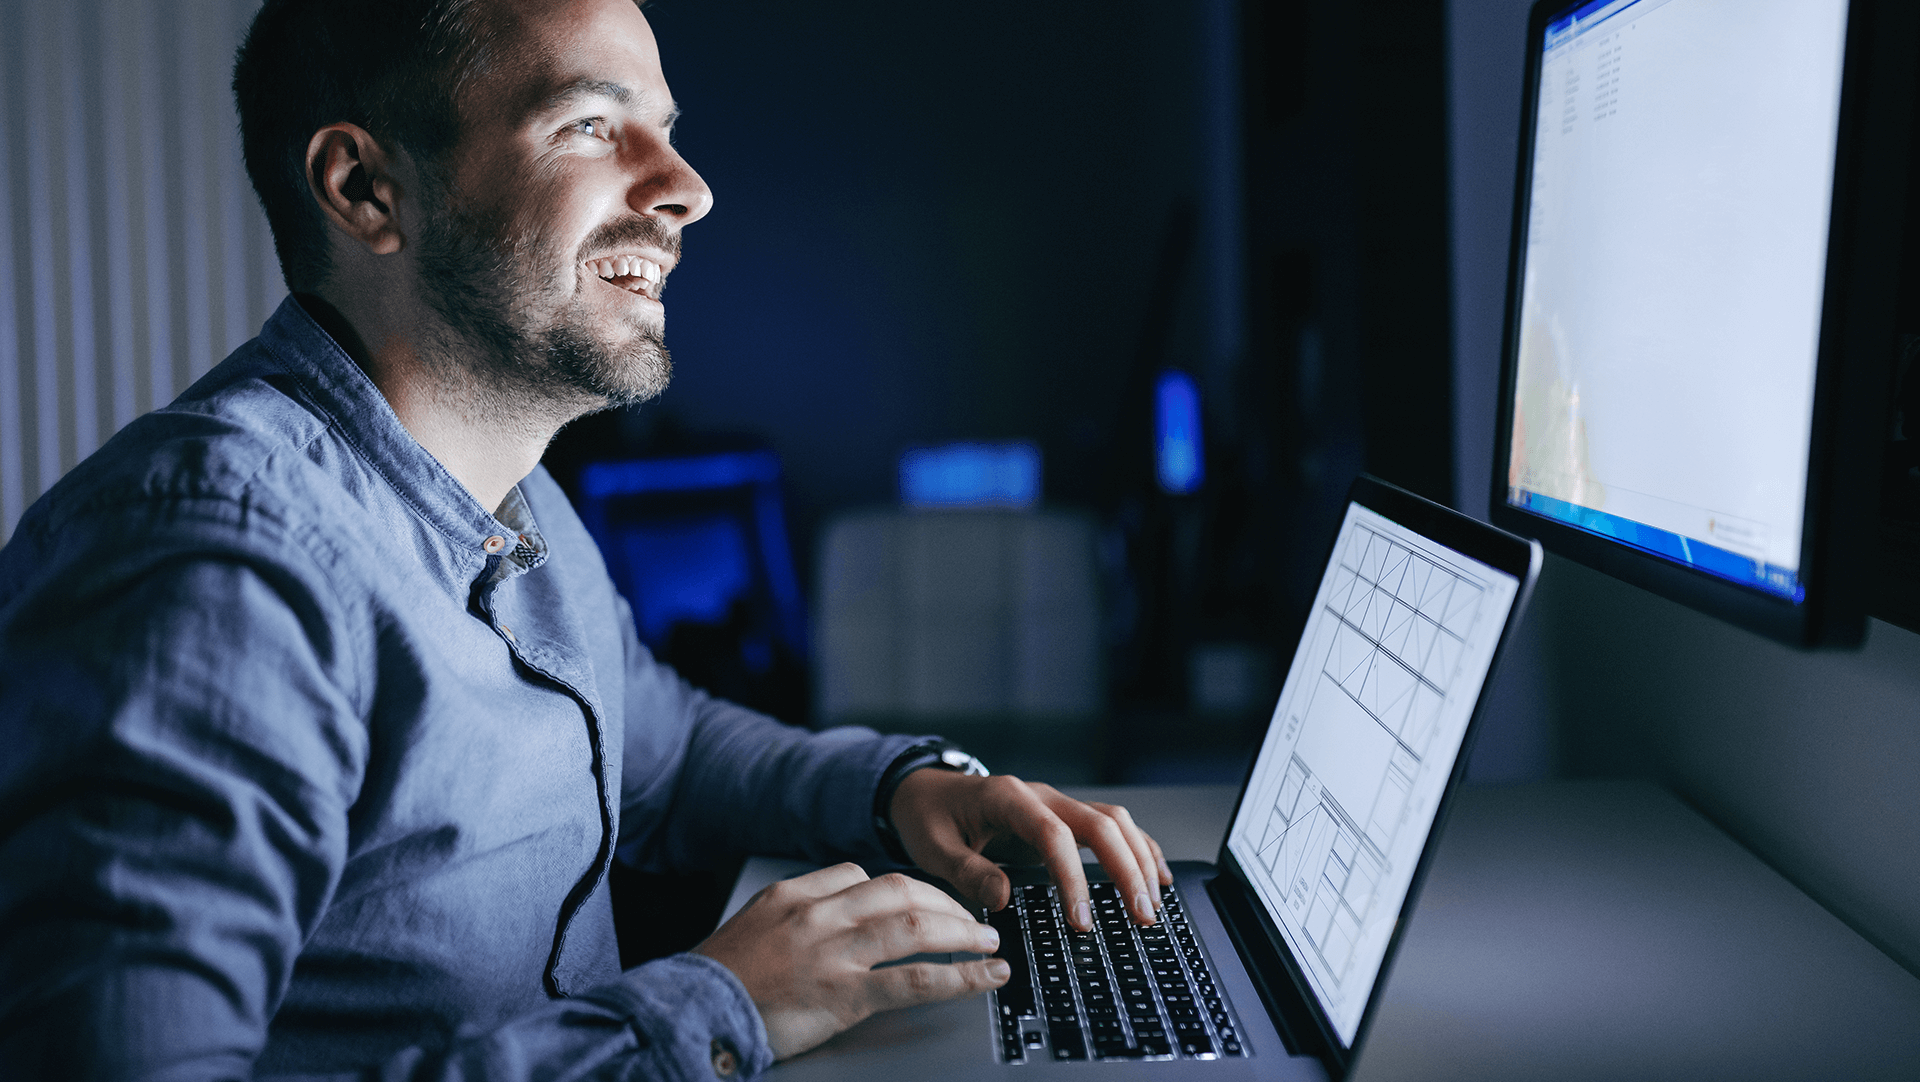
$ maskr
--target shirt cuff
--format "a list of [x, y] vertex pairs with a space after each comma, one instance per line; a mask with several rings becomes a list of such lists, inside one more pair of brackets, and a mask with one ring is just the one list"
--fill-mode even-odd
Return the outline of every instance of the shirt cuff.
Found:
[[774, 1061], [760, 1014], [740, 980], [724, 964], [702, 955], [684, 953], [661, 958], [627, 971], [616, 981], [598, 987], [581, 998], [601, 1003], [625, 1015], [641, 1042], [641, 1061], [652, 1060], [652, 1070], [639, 1072], [638, 1077], [680, 1079], [691, 1082], [715, 1079], [752, 1079], [767, 1069]]

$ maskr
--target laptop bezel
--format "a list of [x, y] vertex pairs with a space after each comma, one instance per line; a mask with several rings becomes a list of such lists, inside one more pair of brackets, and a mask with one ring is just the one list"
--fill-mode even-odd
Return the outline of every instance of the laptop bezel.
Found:
[[[1343, 1079], [1350, 1071], [1372, 1025], [1411, 911], [1417, 901], [1457, 789], [1464, 778], [1492, 681], [1529, 601], [1543, 558], [1539, 544], [1473, 519], [1367, 474], [1352, 483], [1349, 500], [1433, 541], [1518, 579], [1518, 588], [1495, 648], [1457, 753], [1351, 1045], [1344, 1044], [1227, 842], [1251, 785], [1258, 757], [1249, 762], [1216, 862], [1221, 874], [1207, 885], [1216, 898], [1224, 923], [1277, 1029], [1296, 1044], [1295, 1052], [1320, 1058], [1334, 1080]], [[1327, 547], [1322, 570], [1333, 561], [1341, 533], [1337, 528]], [[1291, 985], [1274, 987], [1273, 974], [1284, 971]], [[1290, 993], [1306, 1010], [1288, 1009], [1283, 1001]], [[1257, 923], [1259, 935], [1242, 926], [1250, 915]], [[1311, 1021], [1312, 1030], [1302, 1033], [1301, 1018]]]

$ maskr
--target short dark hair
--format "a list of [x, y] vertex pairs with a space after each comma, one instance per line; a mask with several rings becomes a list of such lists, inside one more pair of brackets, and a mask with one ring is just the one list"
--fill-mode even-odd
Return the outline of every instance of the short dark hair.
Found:
[[495, 22], [483, 12], [488, 0], [266, 0], [237, 53], [232, 84], [238, 110], [245, 167], [264, 209], [289, 290], [311, 291], [324, 281], [330, 269], [325, 221], [310, 192], [305, 155], [313, 133], [328, 124], [346, 122], [362, 127], [385, 146], [403, 148], [423, 166], [435, 165], [459, 140], [461, 125], [457, 102], [464, 87], [489, 64]]

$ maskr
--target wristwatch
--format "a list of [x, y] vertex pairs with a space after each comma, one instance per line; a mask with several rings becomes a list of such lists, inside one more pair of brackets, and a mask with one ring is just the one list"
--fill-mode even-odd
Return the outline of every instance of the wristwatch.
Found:
[[975, 776], [987, 776], [991, 773], [982, 762], [955, 743], [945, 740], [932, 740], [911, 746], [894, 759], [883, 774], [877, 789], [873, 806], [874, 825], [890, 857], [900, 864], [912, 864], [891, 818], [891, 802], [901, 783], [908, 775], [918, 770], [930, 768], [947, 770]]

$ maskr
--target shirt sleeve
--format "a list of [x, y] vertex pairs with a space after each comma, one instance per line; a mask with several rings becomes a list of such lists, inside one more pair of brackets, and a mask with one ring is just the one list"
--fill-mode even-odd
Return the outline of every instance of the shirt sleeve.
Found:
[[[34, 575], [19, 577], [20, 551], [0, 565], [0, 820], [0, 1076], [27, 1079], [141, 1079], [201, 1082], [251, 1078], [303, 944], [328, 906], [349, 852], [350, 816], [369, 757], [365, 701], [376, 661], [368, 621], [347, 610], [316, 567], [287, 566], [299, 543], [282, 537], [270, 558], [257, 520], [232, 544], [142, 535], [146, 544], [60, 554], [46, 542]], [[556, 1001], [442, 1047], [405, 1049], [349, 1077], [510, 1081], [607, 1076], [683, 1080], [754, 1075], [772, 1061], [757, 1012], [736, 977], [708, 958], [680, 955], [649, 963], [579, 997]]]
[[865, 863], [892, 863], [873, 821], [872, 804], [883, 773], [900, 753], [926, 737], [880, 734], [866, 727], [846, 726], [813, 733], [696, 690], [669, 667], [657, 661], [637, 637], [626, 601], [617, 601], [627, 660], [620, 853], [623, 859], [644, 871], [701, 869], [738, 855], [781, 856], [824, 864], [847, 860]]
[[409, 1049], [366, 1071], [335, 1075], [275, 1075], [274, 1082], [541, 1082], [549, 1079], [614, 1077], [665, 1082], [724, 1082], [755, 1077], [773, 1063], [758, 1012], [737, 980], [721, 963], [696, 955], [680, 953], [628, 970], [619, 980], [521, 1016], [489, 1032], [459, 1041], [446, 1050]]
[[154, 531], [145, 544], [85, 546], [70, 533], [42, 543], [27, 587], [0, 594], [0, 796], [0, 1017], [0, 1062], [37, 1065], [22, 1077], [148, 1077], [159, 1064], [193, 1064], [181, 1077], [244, 1077], [260, 1047], [305, 935], [320, 918], [345, 860], [347, 811], [358, 788], [368, 744], [348, 672], [359, 654], [318, 575], [250, 558], [245, 550], [204, 539], [220, 530], [205, 522], [200, 530]]

